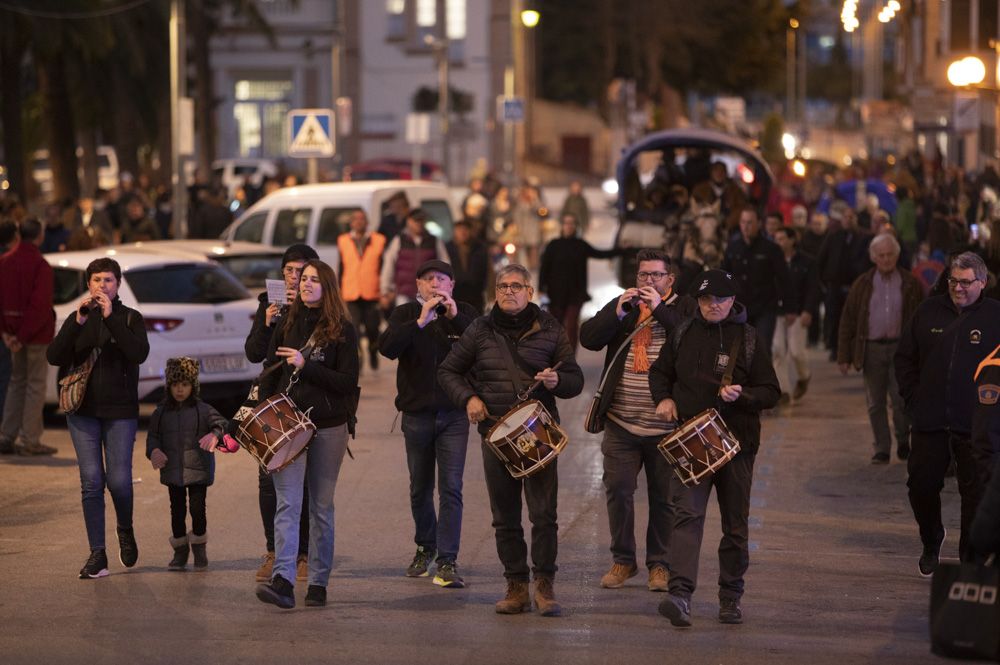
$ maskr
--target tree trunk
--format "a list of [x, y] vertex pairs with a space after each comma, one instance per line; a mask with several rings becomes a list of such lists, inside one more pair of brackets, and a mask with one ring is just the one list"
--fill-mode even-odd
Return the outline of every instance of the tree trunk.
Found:
[[82, 157], [81, 161], [82, 171], [81, 194], [87, 197], [93, 197], [98, 187], [98, 164], [97, 149], [98, 145], [96, 128], [92, 127], [80, 129], [79, 136], [79, 144], [82, 150]]
[[60, 52], [49, 59], [39, 60], [38, 65], [39, 86], [43, 97], [43, 123], [48, 133], [49, 160], [52, 176], [52, 198], [57, 202], [68, 198], [75, 200], [79, 197], [79, 186], [77, 174], [76, 140], [73, 124], [73, 118], [65, 64]]
[[21, 68], [26, 46], [24, 39], [18, 35], [13, 21], [6, 17], [0, 24], [0, 124], [3, 130], [4, 150], [4, 159], [11, 192], [19, 194], [22, 200], [27, 199], [25, 154], [21, 109], [22, 102], [21, 81]]
[[119, 175], [127, 172], [134, 176], [138, 175], [139, 170], [138, 153], [139, 142], [138, 135], [141, 130], [137, 125], [136, 120], [139, 114], [124, 77], [127, 75], [121, 67], [115, 67], [112, 72], [112, 112], [115, 118], [114, 129], [114, 143], [119, 163]]
[[210, 166], [215, 157], [215, 106], [213, 76], [209, 56], [210, 51], [208, 23], [202, 3], [188, 2], [188, 22], [191, 38], [189, 42], [195, 71], [195, 125], [197, 132], [196, 145], [198, 169], [205, 174], [210, 173]]

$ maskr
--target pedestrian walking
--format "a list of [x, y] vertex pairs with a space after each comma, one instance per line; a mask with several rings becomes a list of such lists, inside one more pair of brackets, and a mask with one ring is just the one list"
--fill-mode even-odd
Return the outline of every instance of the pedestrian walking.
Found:
[[[189, 555], [193, 553], [195, 571], [201, 571], [207, 568], [207, 522], [206, 511], [207, 489], [214, 482], [215, 468], [214, 454], [228, 422], [210, 405], [199, 398], [198, 361], [189, 357], [169, 358], [166, 364], [164, 397], [151, 416], [146, 440], [146, 455], [155, 470], [160, 470], [160, 482], [168, 488], [172, 536], [169, 541], [174, 553], [168, 565], [168, 570], [181, 571], [186, 569]], [[190, 510], [191, 530], [186, 529], [186, 517]]]
[[[820, 288], [814, 262], [798, 250], [798, 231], [792, 227], [782, 227], [775, 230], [774, 239], [781, 250], [788, 268], [789, 281], [786, 291], [789, 302], [785, 305], [786, 313], [778, 317], [772, 351], [774, 367], [781, 389], [779, 404], [786, 404], [793, 400], [799, 400], [806, 394], [812, 375], [807, 352], [808, 331], [819, 306]], [[793, 388], [792, 373], [795, 377]]]
[[363, 331], [368, 343], [367, 348], [370, 367], [373, 371], [378, 368], [378, 341], [381, 318], [379, 310], [380, 289], [379, 280], [386, 240], [382, 234], [369, 232], [367, 216], [363, 210], [358, 209], [351, 212], [349, 232], [339, 235], [337, 242], [340, 259], [340, 277], [342, 294], [351, 315], [352, 323], [360, 335]]

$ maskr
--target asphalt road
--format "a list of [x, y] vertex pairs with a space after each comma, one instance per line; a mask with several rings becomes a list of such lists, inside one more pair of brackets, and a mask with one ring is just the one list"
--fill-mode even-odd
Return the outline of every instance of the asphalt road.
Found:
[[[927, 633], [929, 582], [916, 574], [919, 541], [905, 497], [905, 465], [870, 466], [871, 447], [860, 376], [842, 377], [816, 353], [814, 384], [803, 402], [765, 419], [752, 500], [752, 555], [741, 627], [716, 622], [718, 514], [711, 509], [702, 552], [701, 586], [694, 596], [692, 629], [675, 629], [655, 612], [662, 595], [647, 592], [642, 574], [620, 590], [599, 589], [598, 580], [611, 563], [598, 437], [582, 432], [582, 418], [599, 369], [599, 354], [581, 352], [588, 381], [584, 395], [560, 406], [572, 442], [559, 460], [560, 553], [556, 592], [566, 611], [562, 618], [495, 615], [492, 605], [505, 589], [495, 550], [478, 442], [471, 444], [465, 477], [465, 512], [460, 567], [469, 587], [448, 591], [402, 574], [413, 552], [402, 435], [393, 425], [394, 364], [364, 374], [359, 437], [352, 445], [356, 460], [345, 462], [338, 487], [335, 567], [326, 608], [304, 608], [299, 587], [297, 609], [285, 612], [255, 600], [253, 575], [264, 549], [257, 504], [255, 465], [247, 454], [219, 455], [217, 481], [208, 493], [210, 571], [201, 574], [168, 572], [169, 498], [142, 453], [146, 432], [141, 430], [134, 462], [136, 531], [141, 553], [137, 567], [127, 571], [114, 559], [109, 577], [91, 582], [75, 579], [87, 555], [75, 458], [67, 431], [58, 418], [51, 420], [44, 440], [60, 450], [54, 458], [0, 457], [0, 561], [9, 575], [0, 594], [0, 652], [4, 663], [344, 662], [389, 663], [899, 663], [930, 662]], [[957, 554], [957, 496], [952, 486], [946, 493], [947, 557]], [[645, 503], [641, 480], [637, 504]]]

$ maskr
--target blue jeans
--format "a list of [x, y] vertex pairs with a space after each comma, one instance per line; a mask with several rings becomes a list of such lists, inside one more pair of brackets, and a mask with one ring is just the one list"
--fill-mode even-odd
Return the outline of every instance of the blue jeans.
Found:
[[67, 415], [67, 423], [79, 463], [83, 510], [89, 544], [92, 550], [105, 548], [105, 509], [104, 488], [108, 489], [112, 497], [119, 528], [131, 528], [133, 508], [132, 459], [137, 427], [137, 419], [107, 419], [74, 415]]
[[[402, 430], [404, 435], [410, 480], [410, 505], [415, 527], [415, 543], [431, 552], [437, 552], [437, 562], [456, 562], [459, 549], [463, 508], [462, 487], [468, 441], [469, 423], [464, 410], [455, 410], [430, 413], [404, 413], [402, 417]], [[440, 513], [435, 514], [434, 497], [436, 463]]]
[[299, 533], [304, 484], [308, 479], [309, 495], [310, 540], [308, 558], [308, 584], [326, 587], [332, 569], [334, 549], [334, 492], [348, 441], [347, 424], [318, 430], [306, 452], [290, 465], [272, 475], [277, 496], [277, 511], [275, 517], [275, 560], [273, 576], [279, 575], [294, 584], [299, 546]]

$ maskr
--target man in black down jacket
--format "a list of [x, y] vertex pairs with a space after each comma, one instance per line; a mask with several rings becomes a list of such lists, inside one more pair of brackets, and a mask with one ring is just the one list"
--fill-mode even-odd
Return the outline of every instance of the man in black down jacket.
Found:
[[754, 460], [760, 443], [760, 411], [775, 406], [780, 393], [768, 350], [759, 334], [747, 324], [744, 307], [735, 301], [735, 289], [729, 274], [714, 269], [703, 274], [696, 291], [700, 310], [691, 321], [674, 330], [650, 371], [649, 384], [657, 415], [667, 421], [687, 421], [709, 408], [716, 408], [741, 446], [734, 459], [697, 485], [688, 488], [675, 476], [671, 478], [671, 496], [675, 517], [671, 539], [669, 595], [658, 608], [675, 626], [690, 626], [690, 598], [696, 588], [699, 558], [707, 504], [713, 485], [717, 491], [723, 534], [719, 547], [719, 622], [733, 624], [742, 622], [741, 598], [744, 591], [744, 576], [749, 565], [748, 521]]
[[[400, 305], [394, 309], [379, 340], [379, 352], [387, 358], [398, 359], [396, 408], [402, 412], [402, 424], [410, 481], [410, 504], [415, 527], [416, 553], [406, 573], [410, 577], [426, 577], [430, 562], [436, 558], [437, 569], [433, 584], [449, 588], [462, 588], [464, 584], [457, 571], [456, 562], [459, 548], [463, 510], [462, 485], [468, 439], [469, 424], [463, 410], [455, 406], [438, 383], [437, 370], [456, 340], [480, 313], [469, 303], [456, 303], [452, 296], [455, 284], [451, 265], [439, 260], [429, 260], [417, 269], [417, 300]], [[435, 514], [434, 498], [435, 466], [439, 480], [439, 512]]]
[[[531, 609], [528, 587], [529, 574], [527, 551], [521, 520], [523, 491], [532, 525], [532, 569], [535, 580], [534, 600], [542, 616], [558, 616], [562, 610], [554, 598], [553, 579], [556, 571], [557, 537], [557, 459], [523, 480], [513, 478], [485, 439], [493, 420], [503, 417], [517, 402], [517, 393], [535, 381], [542, 383], [530, 396], [543, 404], [554, 420], [559, 421], [555, 398], [569, 399], [579, 394], [583, 387], [583, 375], [563, 329], [553, 317], [531, 302], [530, 273], [522, 266], [513, 263], [498, 271], [496, 286], [497, 302], [489, 314], [477, 319], [467, 328], [439, 369], [439, 381], [454, 403], [465, 407], [470, 422], [477, 424], [483, 440], [483, 456], [486, 482], [491, 504], [498, 553], [507, 583], [506, 596], [496, 604], [496, 612], [504, 614], [517, 614]], [[501, 345], [507, 345], [515, 364], [513, 377]]]
[[[259, 302], [250, 333], [245, 342], [245, 352], [249, 361], [255, 363], [262, 362], [266, 359], [270, 342], [275, 329], [285, 321], [283, 317], [289, 306], [268, 302], [267, 292], [259, 294]], [[256, 582], [270, 582], [275, 555], [274, 534], [274, 520], [277, 508], [277, 499], [272, 476], [258, 467], [258, 491], [259, 507], [265, 536], [266, 552], [256, 575]], [[306, 261], [319, 258], [314, 249], [304, 244], [296, 244], [288, 247], [283, 254], [281, 266], [289, 303], [293, 300], [298, 289], [301, 272]], [[299, 550], [297, 580], [306, 581], [309, 534], [308, 488], [304, 491], [300, 525]]]
[[950, 462], [954, 458], [961, 501], [961, 533], [958, 553], [964, 562], [973, 559], [968, 541], [969, 529], [983, 491], [983, 476], [977, 465], [970, 440], [977, 390], [973, 377], [982, 357], [1000, 343], [1000, 302], [986, 298], [982, 294], [987, 278], [987, 268], [979, 256], [967, 251], [954, 258], [948, 273], [948, 295], [931, 296], [921, 304], [904, 330], [894, 361], [898, 383], [912, 425], [907, 487], [911, 506], [918, 525], [923, 548], [918, 564], [920, 574], [929, 578], [936, 568], [946, 532], [942, 524], [940, 494]]
[[[598, 314], [583, 325], [580, 338], [584, 347], [596, 351], [607, 348], [604, 372], [606, 376], [598, 407], [598, 416], [605, 428], [601, 446], [613, 565], [600, 581], [603, 588], [621, 588], [637, 571], [634, 499], [639, 471], [645, 468], [649, 509], [646, 537], [646, 562], [649, 591], [667, 591], [668, 566], [667, 552], [674, 515], [669, 500], [670, 466], [656, 447], [662, 438], [673, 431], [675, 425], [657, 418], [649, 389], [649, 367], [656, 359], [670, 331], [683, 319], [694, 314], [697, 306], [693, 298], [673, 293], [674, 278], [668, 256], [660, 250], [644, 249], [638, 253], [637, 285], [605, 305]], [[630, 338], [641, 322], [643, 326]]]

